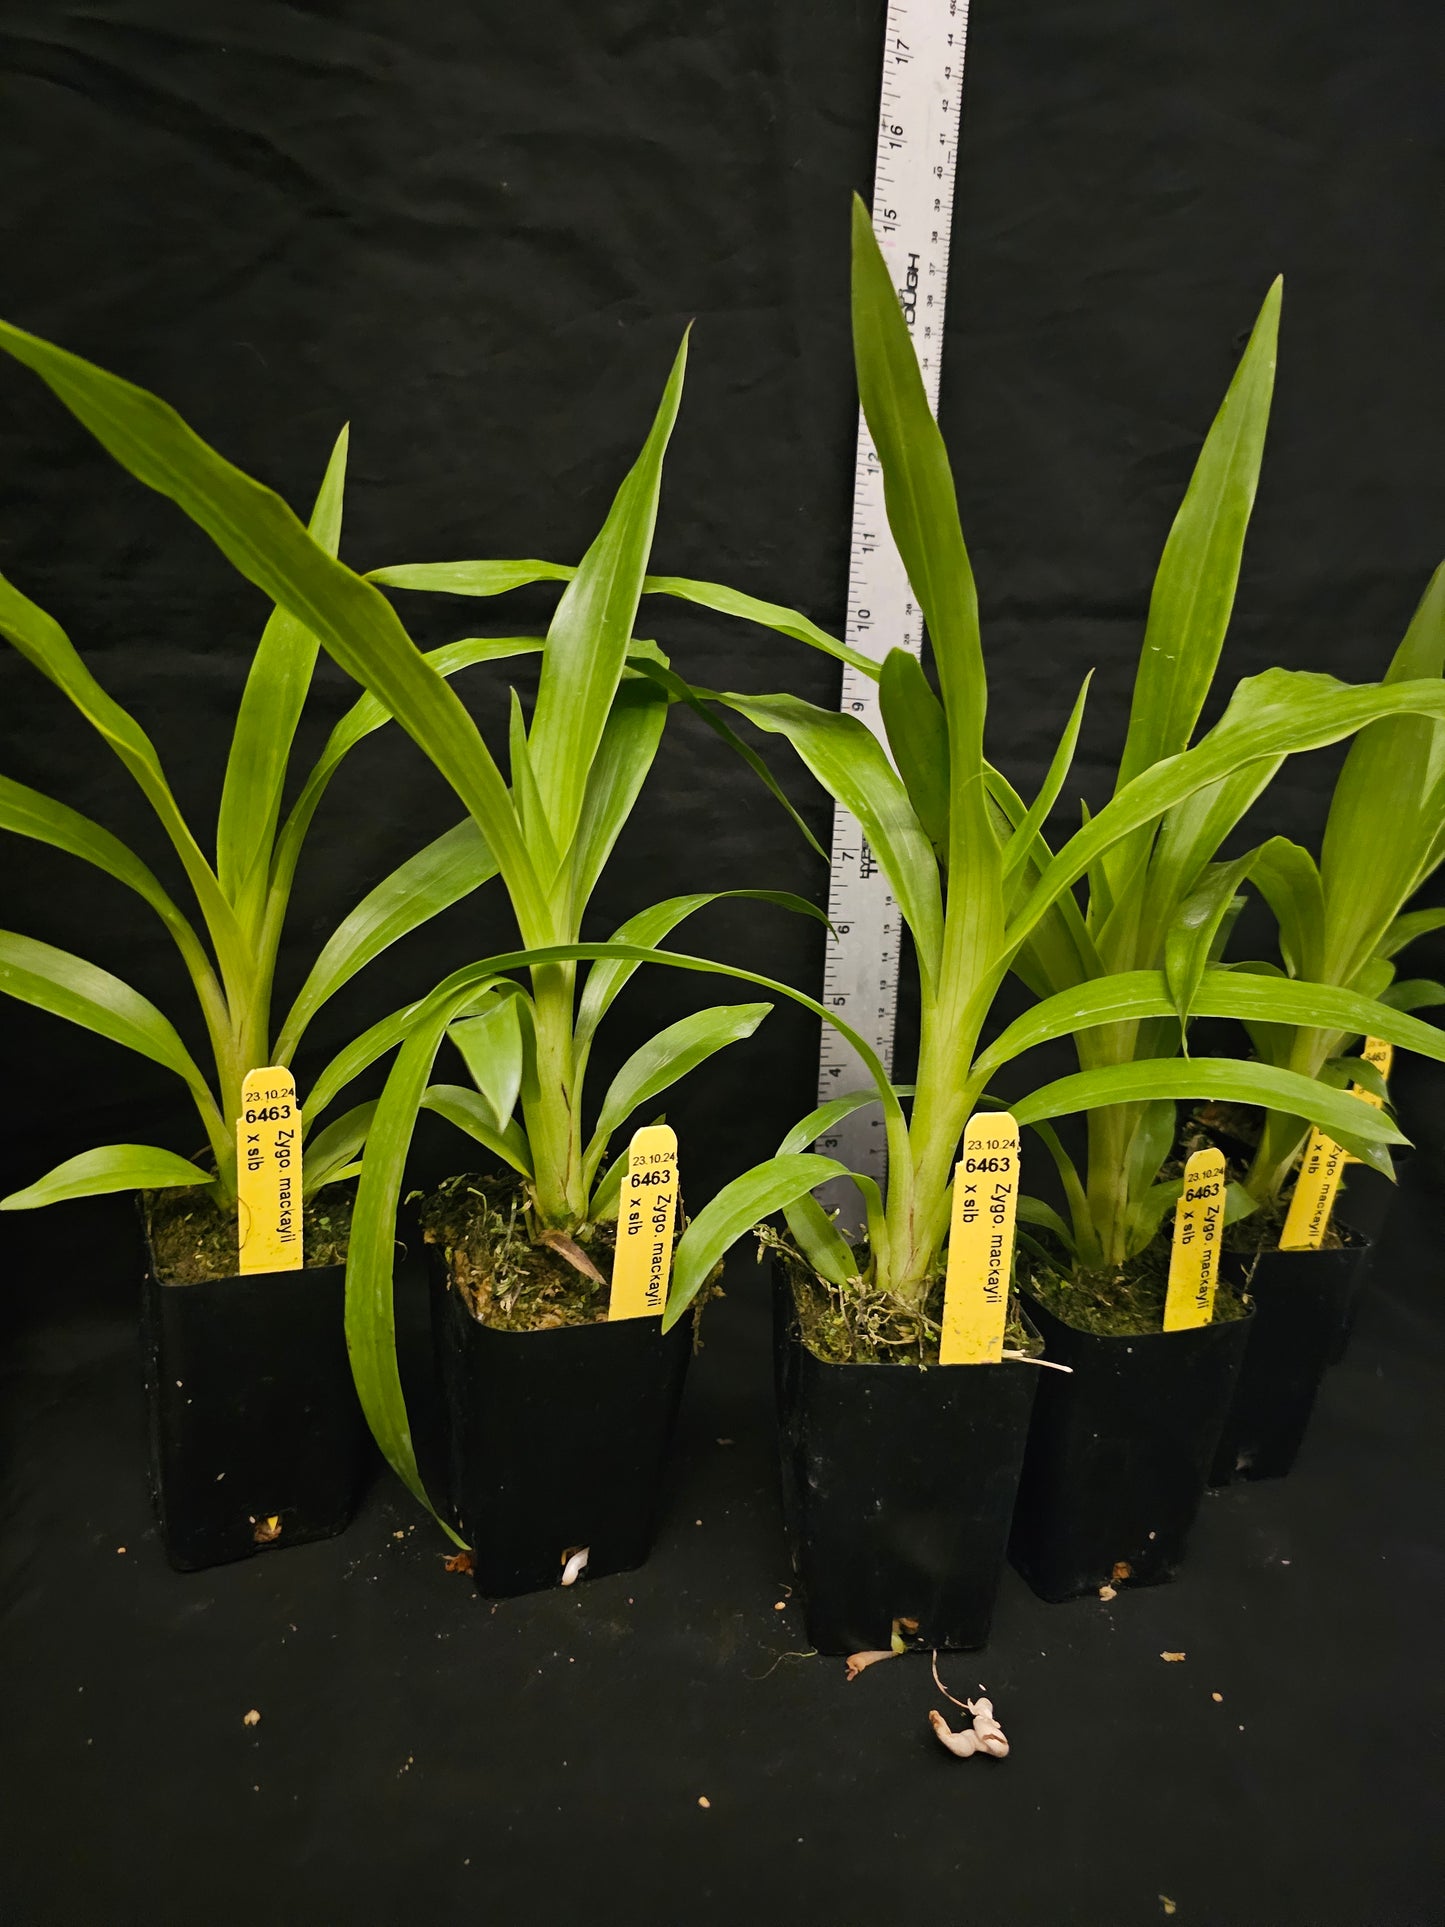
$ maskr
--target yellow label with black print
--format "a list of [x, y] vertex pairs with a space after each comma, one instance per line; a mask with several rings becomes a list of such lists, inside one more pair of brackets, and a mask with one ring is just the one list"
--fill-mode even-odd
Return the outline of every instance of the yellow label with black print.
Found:
[[1226, 1161], [1222, 1151], [1210, 1149], [1196, 1152], [1187, 1160], [1175, 1221], [1163, 1325], [1165, 1332], [1207, 1325], [1212, 1320], [1225, 1209]]
[[1011, 1113], [975, 1113], [965, 1128], [961, 1156], [955, 1165], [951, 1222], [940, 1345], [941, 1365], [999, 1362], [1002, 1354], [1011, 1279], [1020, 1163], [1020, 1131]]
[[678, 1197], [678, 1158], [676, 1133], [665, 1124], [640, 1128], [629, 1141], [628, 1166], [620, 1185], [617, 1238], [608, 1314], [609, 1322], [663, 1314], [667, 1300]]
[[236, 1120], [239, 1264], [241, 1275], [303, 1268], [302, 1207], [302, 1121], [292, 1073], [282, 1066], [252, 1070], [243, 1082], [241, 1116]]

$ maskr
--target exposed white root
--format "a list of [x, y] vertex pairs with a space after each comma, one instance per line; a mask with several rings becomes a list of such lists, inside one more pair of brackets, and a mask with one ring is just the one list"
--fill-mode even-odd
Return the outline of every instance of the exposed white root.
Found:
[[930, 1724], [940, 1743], [949, 1751], [959, 1757], [968, 1757], [980, 1750], [974, 1733], [968, 1729], [958, 1732], [952, 1730], [942, 1714], [935, 1709], [929, 1713]]
[[861, 1651], [848, 1656], [846, 1662], [846, 1678], [850, 1681], [854, 1679], [863, 1671], [878, 1662], [892, 1659], [899, 1656], [892, 1648], [888, 1649]]
[[933, 1678], [940, 1691], [955, 1705], [967, 1711], [972, 1718], [972, 1727], [955, 1733], [938, 1710], [930, 1711], [929, 1720], [936, 1737], [951, 1752], [960, 1757], [968, 1757], [979, 1752], [1001, 1759], [1009, 1756], [1009, 1742], [994, 1714], [991, 1701], [985, 1696], [975, 1700], [958, 1700], [944, 1685], [939, 1675], [936, 1650], [933, 1655]]
[[560, 1585], [572, 1586], [587, 1568], [589, 1557], [589, 1547], [572, 1550], [565, 1554]]

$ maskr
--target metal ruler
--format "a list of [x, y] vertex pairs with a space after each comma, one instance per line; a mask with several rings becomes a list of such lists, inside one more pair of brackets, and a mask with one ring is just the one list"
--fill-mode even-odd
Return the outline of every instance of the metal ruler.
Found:
[[[930, 405], [937, 413], [968, 8], [968, 0], [891, 0], [888, 6], [873, 194], [873, 226], [908, 320]], [[872, 1044], [891, 1074], [903, 924], [897, 906], [856, 819], [839, 806], [834, 817], [829, 914], [838, 936], [828, 944], [823, 1001]], [[894, 646], [921, 652], [923, 623], [887, 524], [879, 459], [859, 413], [846, 626], [850, 646], [880, 661]], [[874, 1104], [847, 1119], [817, 1148], [881, 1182], [887, 1171], [881, 1106]], [[820, 1053], [819, 1102], [867, 1087], [870, 1080], [855, 1050], [831, 1026], [824, 1025]], [[884, 738], [875, 681], [845, 664], [840, 705]], [[825, 1204], [839, 1209], [842, 1229], [855, 1229], [861, 1217], [857, 1188], [841, 1180], [819, 1192]]]

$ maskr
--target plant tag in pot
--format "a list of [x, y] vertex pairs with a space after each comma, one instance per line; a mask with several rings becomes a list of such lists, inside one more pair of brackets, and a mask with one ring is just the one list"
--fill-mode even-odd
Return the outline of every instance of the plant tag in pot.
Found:
[[1209, 1324], [1213, 1316], [1226, 1188], [1226, 1161], [1223, 1151], [1210, 1149], [1194, 1153], [1186, 1163], [1175, 1223], [1163, 1325], [1165, 1332], [1192, 1328]]
[[[1363, 1060], [1374, 1066], [1383, 1081], [1388, 1081], [1393, 1061], [1393, 1046], [1379, 1039], [1366, 1036], [1361, 1054]], [[1385, 1100], [1378, 1092], [1353, 1083], [1350, 1088], [1351, 1094], [1361, 1099], [1376, 1109], [1383, 1109]], [[1347, 1165], [1360, 1162], [1352, 1154], [1345, 1152], [1343, 1162]]]
[[627, 1172], [621, 1183], [617, 1237], [608, 1314], [609, 1322], [662, 1314], [667, 1300], [678, 1193], [677, 1144], [675, 1132], [665, 1124], [639, 1128], [630, 1141]]
[[243, 1081], [241, 1115], [237, 1122], [237, 1164], [239, 1267], [241, 1275], [299, 1269], [303, 1267], [301, 1118], [292, 1073], [282, 1066], [252, 1070]]
[[1011, 1113], [975, 1113], [964, 1131], [963, 1153], [955, 1168], [940, 1351], [942, 1365], [1000, 1362], [1002, 1356], [1012, 1266], [1019, 1173], [1020, 1132]]
[[1329, 1222], [1346, 1157], [1342, 1148], [1316, 1127], [1311, 1130], [1279, 1244], [1281, 1250], [1318, 1249], [1322, 1244]]

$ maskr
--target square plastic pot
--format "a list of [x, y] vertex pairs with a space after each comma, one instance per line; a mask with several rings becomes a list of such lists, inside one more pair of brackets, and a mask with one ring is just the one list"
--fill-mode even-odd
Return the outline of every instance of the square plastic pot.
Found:
[[443, 1255], [428, 1245], [435, 1345], [441, 1382], [453, 1519], [472, 1548], [474, 1583], [488, 1597], [511, 1597], [557, 1585], [570, 1552], [588, 1549], [587, 1580], [637, 1568], [647, 1559], [655, 1536], [665, 1464], [691, 1355], [693, 1320], [684, 1318], [666, 1335], [655, 1317], [524, 1332], [496, 1330], [477, 1321], [448, 1279]]
[[1305, 1438], [1325, 1369], [1343, 1350], [1356, 1298], [1370, 1265], [1373, 1247], [1367, 1239], [1346, 1231], [1352, 1242], [1333, 1249], [1282, 1251], [1274, 1248], [1253, 1254], [1225, 1251], [1220, 1271], [1249, 1296], [1254, 1308], [1248, 1343], [1211, 1472], [1211, 1484], [1224, 1485], [1237, 1476], [1263, 1478], [1284, 1476], [1291, 1470]]
[[1039, 1370], [1025, 1363], [939, 1367], [826, 1363], [802, 1342], [790, 1282], [774, 1267], [775, 1364], [784, 1511], [793, 1564], [803, 1597], [809, 1641], [824, 1653], [887, 1648], [897, 1619], [917, 1622], [907, 1636], [923, 1646], [970, 1651], [988, 1638]]
[[1137, 1585], [1171, 1580], [1183, 1559], [1247, 1345], [1249, 1317], [1186, 1330], [1117, 1336], [1088, 1333], [1066, 1323], [1030, 1294], [1024, 1294], [1030, 1317], [1045, 1338], [1046, 1357], [1072, 1368], [1070, 1373], [1042, 1371], [1009, 1548], [1011, 1561], [1040, 1597], [1057, 1602], [1094, 1592], [1117, 1576]]
[[160, 1282], [147, 1240], [142, 1303], [142, 1342], [149, 1414], [150, 1480], [167, 1559], [179, 1571], [197, 1570], [339, 1534], [355, 1514], [371, 1460], [370, 1439], [353, 1385], [344, 1337], [344, 1265], [177, 1284]]

